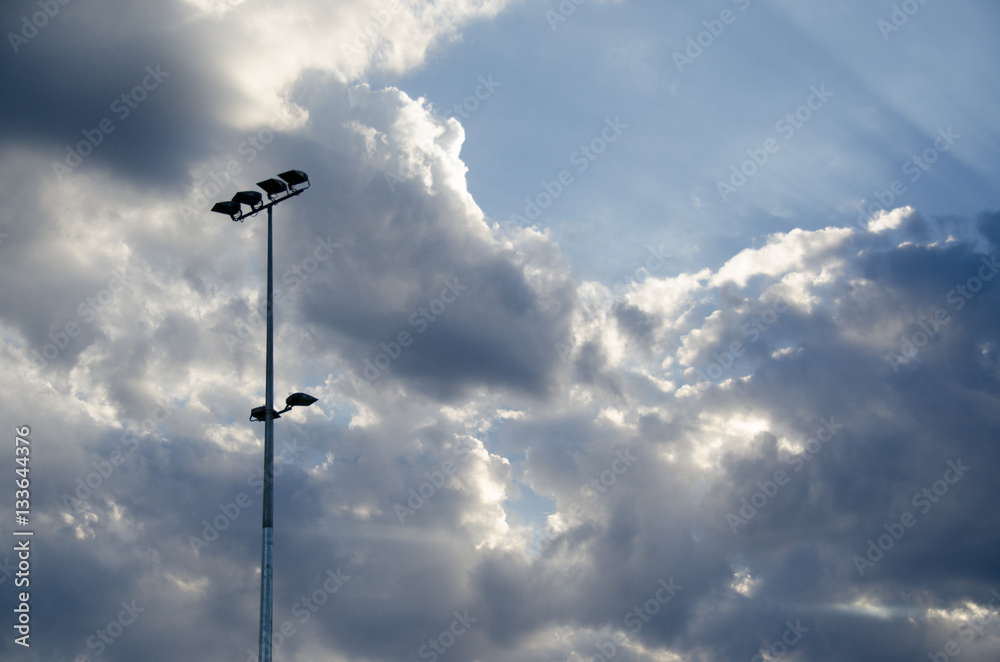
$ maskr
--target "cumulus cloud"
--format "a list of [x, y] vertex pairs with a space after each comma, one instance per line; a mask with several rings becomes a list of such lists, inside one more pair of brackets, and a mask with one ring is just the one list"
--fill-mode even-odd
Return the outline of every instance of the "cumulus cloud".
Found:
[[[648, 270], [622, 291], [575, 277], [559, 244], [547, 229], [505, 227], [484, 214], [468, 190], [463, 125], [396, 87], [377, 88], [362, 79], [371, 71], [407, 72], [469, 21], [495, 16], [504, 2], [285, 4], [194, 0], [173, 4], [106, 5], [100, 19], [71, 3], [40, 37], [59, 44], [36, 78], [37, 104], [63, 109], [82, 70], [100, 70], [86, 87], [86, 113], [34, 112], [29, 103], [6, 111], [0, 189], [4, 202], [0, 303], [3, 418], [31, 427], [37, 558], [34, 616], [49, 629], [37, 659], [251, 658], [256, 648], [261, 428], [245, 419], [262, 396], [264, 223], [258, 216], [238, 225], [206, 212], [211, 203], [292, 166], [309, 172], [312, 188], [275, 211], [277, 393], [306, 390], [320, 401], [281, 417], [277, 430], [275, 643], [283, 659], [391, 659], [590, 660], [750, 659], [762, 652], [802, 659], [914, 659], [974, 629], [962, 652], [972, 662], [996, 657], [990, 594], [995, 417], [998, 379], [996, 213], [968, 219], [926, 217], [913, 207], [888, 210], [854, 227], [788, 230], [711, 268], [671, 275]], [[157, 62], [171, 74], [68, 175], [58, 177], [51, 165]], [[121, 50], [113, 70], [86, 42], [99, 36]], [[110, 642], [101, 636], [128, 606], [135, 615]], [[28, 84], [11, 68], [4, 84]]]

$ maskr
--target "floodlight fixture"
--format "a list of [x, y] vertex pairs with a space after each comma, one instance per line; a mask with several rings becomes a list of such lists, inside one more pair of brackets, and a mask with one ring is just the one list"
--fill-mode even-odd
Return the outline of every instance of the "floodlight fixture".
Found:
[[[252, 409], [251, 411], [250, 420], [262, 422], [266, 422], [267, 407], [264, 405]], [[280, 412], [275, 412], [272, 408], [271, 412], [272, 416], [272, 420], [280, 417]]]
[[231, 217], [235, 221], [242, 211], [241, 206], [237, 201], [223, 201], [217, 203], [212, 207], [211, 211], [218, 213], [225, 214]]
[[[265, 368], [265, 405], [251, 409], [250, 420], [264, 422], [264, 454], [260, 622], [258, 657], [260, 662], [271, 662], [273, 587], [273, 512], [274, 440], [273, 421], [295, 406], [309, 406], [318, 400], [314, 397], [304, 393], [293, 393], [288, 396], [285, 409], [276, 412], [273, 407], [274, 356], [273, 339], [274, 334], [273, 313], [273, 206], [301, 193], [310, 186], [308, 177], [303, 171], [291, 170], [279, 175], [280, 179], [270, 178], [256, 184], [268, 195], [268, 203], [264, 203], [262, 194], [256, 191], [241, 191], [236, 193], [231, 201], [217, 202], [211, 211], [228, 215], [235, 221], [242, 221], [245, 215], [252, 215], [267, 209], [267, 270]], [[242, 205], [247, 205], [250, 209], [245, 213]]]
[[264, 190], [268, 195], [268, 197], [272, 199], [276, 196], [286, 192], [288, 189], [288, 185], [283, 181], [273, 178], [268, 179], [257, 183], [257, 186]]
[[[279, 418], [281, 414], [286, 412], [297, 406], [309, 406], [319, 400], [311, 395], [299, 392], [289, 395], [286, 399], [286, 407], [279, 411], [271, 410], [272, 420]], [[255, 421], [265, 422], [268, 409], [266, 405], [262, 405], [251, 410], [250, 420]]]
[[298, 392], [289, 395], [286, 399], [286, 404], [289, 408], [297, 406], [309, 406], [317, 401], [318, 399], [310, 395], [304, 393]]
[[[310, 395], [300, 392], [289, 395], [286, 399], [286, 407], [279, 411], [272, 410], [272, 419], [279, 418], [281, 414], [291, 410], [293, 407], [302, 406], [309, 406], [319, 400]], [[250, 420], [259, 421], [266, 421], [267, 406], [265, 405], [252, 409]]]
[[306, 188], [308, 188], [309, 180], [307, 175], [305, 172], [298, 170], [290, 170], [286, 172], [278, 174], [278, 176], [287, 183], [293, 190], [295, 186], [302, 184], [306, 184]]
[[256, 210], [263, 205], [262, 199], [263, 197], [261, 193], [256, 191], [240, 191], [233, 196], [232, 201], [249, 206], [252, 210]]

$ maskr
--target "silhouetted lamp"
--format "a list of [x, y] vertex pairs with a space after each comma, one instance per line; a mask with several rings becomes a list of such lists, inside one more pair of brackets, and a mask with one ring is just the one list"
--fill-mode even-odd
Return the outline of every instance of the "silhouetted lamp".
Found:
[[262, 194], [256, 191], [242, 191], [237, 193], [233, 196], [232, 201], [249, 206], [252, 210], [256, 210], [263, 205]]
[[316, 397], [300, 392], [289, 395], [286, 399], [287, 410], [297, 406], [309, 406], [317, 401]]
[[273, 347], [273, 258], [272, 230], [273, 206], [299, 194], [309, 188], [308, 176], [303, 171], [291, 170], [277, 175], [281, 179], [270, 178], [257, 184], [267, 195], [269, 201], [265, 204], [261, 193], [254, 191], [241, 191], [236, 193], [231, 201], [217, 202], [211, 211], [227, 215], [235, 222], [267, 210], [267, 257], [265, 405], [251, 409], [251, 420], [264, 422], [264, 454], [260, 622], [258, 662], [271, 662], [271, 652], [273, 617], [273, 568], [272, 557], [273, 535], [273, 459], [273, 421], [283, 413], [297, 406], [309, 406], [318, 400], [304, 393], [292, 393], [286, 400], [286, 408], [278, 412], [273, 409], [274, 352]]
[[235, 221], [242, 211], [240, 203], [235, 201], [225, 201], [216, 203], [212, 208], [211, 211], [228, 215]]
[[257, 186], [264, 190], [271, 199], [278, 195], [285, 193], [288, 189], [288, 185], [283, 181], [273, 178], [268, 179], [257, 183]]
[[295, 170], [291, 170], [280, 174], [279, 177], [287, 183], [292, 188], [301, 184], [308, 184], [308, 176], [303, 171]]
[[[316, 397], [300, 392], [289, 395], [286, 399], [286, 407], [279, 411], [272, 411], [272, 419], [279, 418], [281, 414], [286, 412], [297, 406], [309, 406], [317, 401]], [[250, 420], [261, 421], [265, 421], [267, 409], [266, 405], [254, 408], [251, 412]]]

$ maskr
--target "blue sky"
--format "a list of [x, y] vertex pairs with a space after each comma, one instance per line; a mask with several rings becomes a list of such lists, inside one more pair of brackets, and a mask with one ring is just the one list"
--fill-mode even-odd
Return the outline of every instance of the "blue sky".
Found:
[[[583, 276], [615, 280], [631, 270], [644, 245], [672, 245], [684, 271], [716, 263], [772, 232], [855, 223], [862, 199], [867, 207], [900, 178], [907, 190], [888, 206], [910, 204], [934, 214], [973, 213], [997, 203], [994, 182], [997, 141], [987, 35], [997, 10], [985, 2], [958, 15], [949, 7], [926, 4], [895, 32], [878, 27], [880, 19], [891, 23], [892, 9], [862, 2], [821, 8], [790, 3], [584, 3], [562, 21], [545, 17], [550, 7], [523, 2], [493, 21], [473, 23], [460, 40], [432, 54], [426, 67], [396, 83], [410, 94], [424, 96], [445, 114], [474, 91], [478, 76], [491, 74], [504, 84], [462, 123], [468, 133], [462, 156], [469, 168], [469, 188], [488, 216], [501, 220], [524, 211], [524, 197], [535, 197], [563, 168], [581, 176], [543, 215]], [[572, 152], [598, 135], [606, 117], [621, 117], [629, 130], [583, 174], [568, 161]], [[782, 147], [747, 184], [723, 201], [716, 184], [772, 136]], [[959, 143], [916, 180], [902, 170], [908, 159], [932, 146], [938, 130], [951, 126]], [[812, 86], [824, 86], [833, 96], [800, 129], [775, 131], [777, 121], [806, 102]], [[687, 42], [706, 30], [705, 20], [718, 32], [698, 54]], [[698, 56], [691, 63], [673, 56], [688, 51]], [[718, 14], [728, 10], [730, 23], [722, 23]], [[703, 252], [693, 259], [689, 252], [696, 244]]]
[[[29, 524], [16, 524], [14, 498], [0, 501], [7, 530], [31, 529], [30, 638], [8, 626], [0, 636], [3, 660], [255, 659], [259, 605], [261, 425], [246, 418], [263, 401], [265, 229], [259, 214], [234, 224], [209, 208], [290, 168], [309, 173], [310, 190], [275, 208], [275, 395], [304, 391], [319, 400], [276, 421], [275, 546], [275, 660], [455, 660], [512, 662], [802, 660], [998, 659], [997, 406], [1000, 399], [998, 133], [997, 4], [925, 2], [452, 0], [39, 2], [5, 4], [0, 77], [9, 97], [0, 109], [0, 416], [11, 440], [6, 466], [16, 466], [14, 434], [31, 438]], [[15, 548], [0, 549], [0, 605], [9, 614], [24, 601], [15, 589]], [[16, 473], [3, 472], [0, 493], [14, 495]]]

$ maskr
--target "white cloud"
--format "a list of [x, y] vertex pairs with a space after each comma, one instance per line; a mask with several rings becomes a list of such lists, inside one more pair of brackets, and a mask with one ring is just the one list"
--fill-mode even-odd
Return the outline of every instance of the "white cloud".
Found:
[[[976, 477], [992, 464], [997, 296], [987, 284], [898, 372], [885, 359], [957, 282], [977, 273], [986, 238], [973, 223], [935, 225], [907, 207], [880, 214], [865, 229], [829, 227], [772, 234], [763, 248], [738, 251], [719, 268], [650, 276], [620, 294], [595, 281], [578, 282], [552, 231], [490, 224], [467, 188], [463, 125], [397, 87], [371, 88], [367, 74], [413, 71], [437, 42], [457, 38], [459, 27], [502, 10], [502, 2], [293, 4], [192, 0], [180, 29], [206, 67], [198, 83], [218, 85], [206, 112], [225, 128], [254, 129], [283, 116], [272, 142], [246, 159], [236, 130], [205, 151], [179, 148], [183, 182], [125, 177], [124, 162], [91, 160], [63, 182], [23, 174], [52, 171], [50, 145], [17, 146], [0, 157], [0, 190], [11, 217], [29, 218], [0, 242], [4, 373], [26, 375], [0, 385], [5, 418], [30, 423], [40, 449], [36, 514], [46, 533], [46, 586], [64, 586], [68, 600], [48, 602], [66, 637], [47, 641], [52, 657], [71, 656], [122, 599], [141, 594], [149, 613], [114, 646], [122, 658], [155, 659], [156, 650], [227, 660], [256, 634], [261, 426], [246, 421], [248, 410], [262, 402], [263, 332], [261, 323], [264, 229], [259, 216], [239, 225], [203, 211], [208, 204], [288, 166], [308, 168], [313, 188], [276, 213], [278, 400], [289, 390], [306, 390], [322, 400], [277, 421], [277, 451], [295, 449], [279, 466], [279, 621], [336, 566], [352, 579], [287, 640], [287, 659], [404, 659], [450, 624], [452, 610], [468, 608], [479, 620], [449, 653], [456, 659], [587, 659], [673, 576], [682, 592], [628, 636], [620, 652], [638, 660], [749, 658], [799, 606], [816, 633], [798, 649], [812, 659], [840, 659], [867, 642], [881, 659], [891, 659], [852, 618], [874, 616], [914, 637], [906, 652], [925, 653], [921, 627], [945, 637], [945, 629], [982, 614], [982, 601], [967, 603], [968, 572], [989, 576], [987, 514], [997, 495]], [[950, 458], [974, 461], [970, 475], [863, 579], [850, 560]], [[420, 331], [410, 318], [445, 298], [445, 280], [464, 286]], [[741, 498], [760, 504], [735, 534], [725, 516], [742, 508]], [[177, 129], [155, 149], [141, 145], [142, 162], [155, 161], [186, 132]], [[813, 454], [810, 439], [834, 421], [845, 427]], [[390, 363], [370, 380], [363, 370], [383, 352]], [[135, 281], [117, 293], [109, 286], [117, 268]], [[228, 161], [241, 168], [222, 185], [211, 180]], [[327, 240], [338, 244], [324, 260], [306, 261]], [[307, 278], [285, 280], [285, 269], [312, 265]], [[900, 606], [915, 603], [937, 607], [902, 618]], [[842, 605], [850, 608], [834, 616], [802, 605]], [[55, 354], [42, 369], [32, 369], [33, 351]], [[101, 306], [88, 321], [78, 310], [90, 297]], [[538, 524], [548, 524], [549, 544], [537, 549]], [[82, 328], [59, 348], [67, 321]], [[219, 520], [215, 539], [191, 548]], [[413, 511], [400, 523], [396, 504], [411, 504]], [[393, 350], [402, 331], [415, 342]]]
[[458, 28], [471, 21], [492, 18], [508, 4], [508, 0], [451, 0], [428, 3], [409, 0], [388, 0], [324, 3], [313, 0], [295, 0], [274, 5], [220, 0], [187, 0], [204, 15], [195, 22], [202, 28], [222, 37], [206, 58], [219, 78], [234, 83], [238, 97], [224, 107], [224, 117], [234, 126], [245, 129], [266, 125], [273, 117], [302, 113], [286, 96], [293, 84], [306, 70], [328, 72], [344, 83], [362, 80], [375, 71], [399, 75], [420, 66], [425, 60], [428, 50], [438, 42], [459, 38]]

